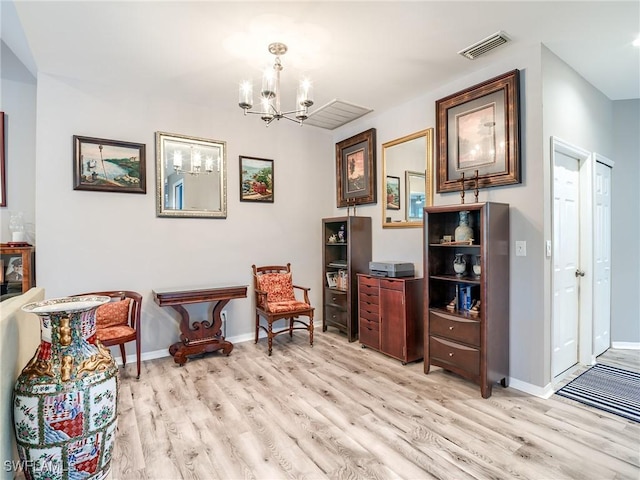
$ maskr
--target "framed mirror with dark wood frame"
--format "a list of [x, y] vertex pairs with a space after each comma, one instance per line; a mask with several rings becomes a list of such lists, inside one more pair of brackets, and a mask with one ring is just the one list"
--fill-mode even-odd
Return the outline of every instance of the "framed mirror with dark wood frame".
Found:
[[[434, 129], [430, 128], [387, 142], [382, 145], [382, 221], [382, 228], [421, 228], [423, 224], [423, 208], [433, 204], [433, 135]], [[400, 179], [399, 187], [396, 179]]]

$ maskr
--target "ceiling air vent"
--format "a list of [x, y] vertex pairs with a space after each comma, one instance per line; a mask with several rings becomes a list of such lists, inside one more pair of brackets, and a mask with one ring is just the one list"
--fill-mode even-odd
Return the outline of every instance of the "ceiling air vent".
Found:
[[310, 113], [308, 118], [303, 124], [310, 125], [331, 130], [335, 129], [368, 113], [374, 110], [370, 108], [361, 106], [337, 99], [334, 100]]
[[509, 39], [503, 31], [499, 31], [480, 41], [458, 52], [461, 55], [472, 60], [494, 49], [503, 44], [507, 43]]

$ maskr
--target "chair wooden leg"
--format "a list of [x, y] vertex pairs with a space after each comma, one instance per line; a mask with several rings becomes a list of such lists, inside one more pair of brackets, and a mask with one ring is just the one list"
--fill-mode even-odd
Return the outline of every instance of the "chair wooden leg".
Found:
[[310, 345], [313, 346], [314, 325], [313, 322], [313, 315], [311, 315], [309, 319], [309, 331], [310, 341]]
[[139, 344], [136, 340], [136, 346], [137, 366], [137, 377], [135, 378], [139, 379], [140, 378], [141, 364], [141, 353], [140, 351], [141, 349]]
[[294, 321], [294, 317], [290, 317], [292, 318], [289, 318], [289, 332], [291, 339], [293, 336], [293, 331]]
[[270, 357], [272, 353], [273, 333], [272, 322], [268, 320], [268, 330], [267, 334], [268, 338], [268, 354]]
[[254, 343], [257, 344], [259, 337], [259, 314], [256, 313], [256, 317], [255, 334], [255, 339]]
[[122, 359], [123, 365], [123, 369], [126, 365], [126, 358], [125, 345], [123, 344], [121, 344], [119, 345]]

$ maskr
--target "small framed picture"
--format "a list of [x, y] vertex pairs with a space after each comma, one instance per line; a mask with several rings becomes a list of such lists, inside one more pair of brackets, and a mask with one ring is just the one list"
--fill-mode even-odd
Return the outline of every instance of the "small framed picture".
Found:
[[240, 156], [240, 201], [274, 203], [274, 161], [268, 159]]
[[74, 190], [83, 190], [128, 193], [146, 193], [146, 152], [145, 144], [78, 136], [73, 135], [74, 165]]
[[12, 257], [8, 260], [5, 274], [3, 280], [7, 282], [23, 282], [23, 262], [21, 256], [15, 256], [17, 257]]
[[337, 286], [337, 273], [335, 272], [327, 272], [326, 275], [327, 280], [327, 284], [329, 288], [336, 288]]
[[400, 210], [401, 206], [400, 201], [400, 178], [396, 176], [386, 176], [386, 208], [390, 210]]

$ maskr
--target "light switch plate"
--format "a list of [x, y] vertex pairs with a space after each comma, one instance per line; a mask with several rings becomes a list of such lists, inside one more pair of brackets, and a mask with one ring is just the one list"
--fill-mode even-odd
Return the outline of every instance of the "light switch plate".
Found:
[[515, 242], [516, 256], [526, 256], [526, 241], [517, 241]]

